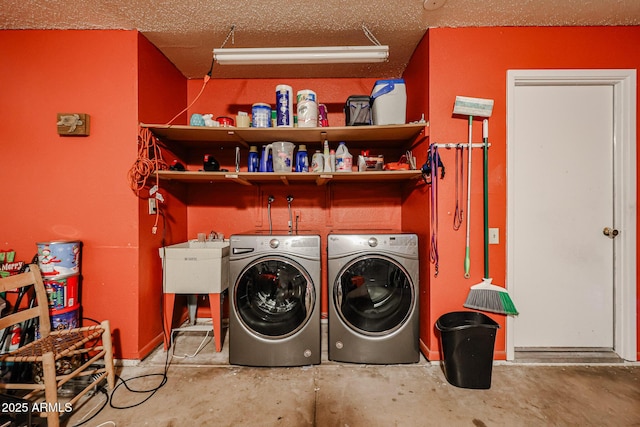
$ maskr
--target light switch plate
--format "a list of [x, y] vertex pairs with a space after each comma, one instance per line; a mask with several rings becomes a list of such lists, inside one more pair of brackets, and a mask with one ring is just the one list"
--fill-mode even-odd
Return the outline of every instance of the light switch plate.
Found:
[[489, 228], [489, 244], [499, 244], [499, 228]]

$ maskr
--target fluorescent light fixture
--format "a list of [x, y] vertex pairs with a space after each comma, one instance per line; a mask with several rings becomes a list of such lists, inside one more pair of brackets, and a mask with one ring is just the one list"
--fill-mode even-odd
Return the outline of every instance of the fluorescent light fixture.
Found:
[[370, 46], [341, 46], [319, 47], [241, 48], [221, 48], [213, 50], [214, 59], [221, 65], [275, 64], [312, 64], [335, 63], [364, 63], [385, 62], [388, 58], [388, 46], [372, 45]]

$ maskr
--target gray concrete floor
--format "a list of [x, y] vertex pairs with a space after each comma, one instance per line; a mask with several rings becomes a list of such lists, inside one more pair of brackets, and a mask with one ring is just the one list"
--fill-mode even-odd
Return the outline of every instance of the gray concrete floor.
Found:
[[[121, 384], [111, 395], [111, 404], [119, 407], [132, 406], [148, 398], [143, 404], [127, 409], [116, 409], [108, 405], [83, 426], [276, 426], [365, 427], [458, 425], [463, 426], [640, 426], [640, 364], [522, 364], [495, 362], [490, 390], [475, 390], [456, 387], [447, 382], [440, 364], [424, 360], [412, 365], [367, 365], [335, 363], [327, 360], [325, 348], [321, 365], [284, 368], [254, 368], [228, 365], [228, 342], [217, 354], [210, 336], [205, 339], [205, 333], [181, 332], [175, 335], [173, 352], [165, 352], [161, 346], [147, 358], [134, 366], [117, 366], [118, 374], [131, 390]], [[90, 418], [106, 401], [105, 394], [97, 393], [76, 407], [66, 426], [74, 426]], [[155, 389], [162, 383], [166, 368], [166, 382], [154, 393], [132, 392]]]

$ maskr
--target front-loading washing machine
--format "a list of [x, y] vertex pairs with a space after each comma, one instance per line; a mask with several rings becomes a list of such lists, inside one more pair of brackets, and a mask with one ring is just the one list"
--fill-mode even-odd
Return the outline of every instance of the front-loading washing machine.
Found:
[[320, 235], [278, 234], [239, 234], [230, 236], [229, 337], [229, 363], [239, 365], [273, 367], [296, 366], [319, 364], [321, 360], [320, 293], [321, 279]]
[[403, 233], [385, 234], [344, 234], [330, 233], [328, 237], [328, 290], [329, 308], [328, 331], [328, 360], [344, 362], [379, 364], [414, 363], [419, 361], [419, 312], [418, 308], [419, 276], [418, 237], [414, 234]]

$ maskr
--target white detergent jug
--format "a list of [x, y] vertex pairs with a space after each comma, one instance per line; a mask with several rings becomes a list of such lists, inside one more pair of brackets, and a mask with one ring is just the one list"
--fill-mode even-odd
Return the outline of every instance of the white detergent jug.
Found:
[[352, 156], [349, 152], [344, 142], [340, 142], [338, 147], [335, 153], [335, 168], [336, 172], [352, 172]]

